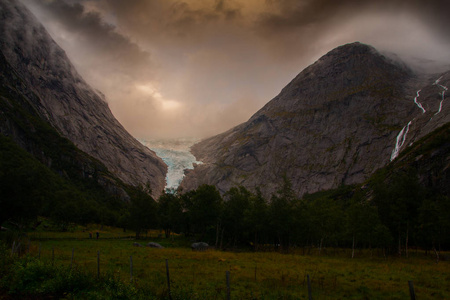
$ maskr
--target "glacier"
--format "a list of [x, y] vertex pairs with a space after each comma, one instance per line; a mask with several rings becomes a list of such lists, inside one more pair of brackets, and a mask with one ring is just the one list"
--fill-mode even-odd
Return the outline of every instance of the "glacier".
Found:
[[168, 167], [168, 171], [166, 177], [166, 186], [165, 188], [166, 192], [175, 192], [183, 179], [185, 169], [194, 169], [194, 164], [202, 164], [202, 161], [197, 161], [194, 155], [190, 151], [191, 146], [200, 140], [196, 138], [175, 138], [173, 139], [144, 139], [146, 140], [138, 139], [142, 144], [152, 150], [165, 162]]

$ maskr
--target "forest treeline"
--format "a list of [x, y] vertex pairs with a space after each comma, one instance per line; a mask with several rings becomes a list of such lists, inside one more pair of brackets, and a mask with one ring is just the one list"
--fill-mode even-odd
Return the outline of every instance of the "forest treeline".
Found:
[[172, 232], [189, 234], [205, 240], [219, 248], [230, 248], [249, 245], [256, 250], [272, 249], [276, 248], [286, 252], [290, 247], [301, 247], [305, 249], [317, 248], [319, 252], [325, 247], [381, 249], [383, 254], [390, 253], [407, 254], [408, 249], [419, 247], [423, 249], [434, 250], [436, 254], [441, 250], [450, 248], [450, 199], [423, 188], [419, 185], [413, 173], [400, 175], [388, 183], [375, 179], [371, 182], [372, 187], [350, 186], [343, 186], [337, 189], [296, 197], [289, 180], [285, 178], [278, 191], [269, 199], [264, 199], [258, 189], [254, 194], [243, 187], [233, 187], [222, 197], [214, 186], [204, 185], [195, 190], [183, 194], [167, 193], [161, 196], [158, 203], [159, 228], [163, 228], [167, 236]]
[[298, 198], [289, 180], [285, 177], [278, 191], [266, 200], [258, 190], [252, 192], [243, 187], [233, 187], [222, 196], [214, 186], [203, 185], [193, 191], [183, 192], [167, 191], [155, 200], [148, 193], [148, 188], [126, 188], [130, 199], [126, 201], [100, 190], [98, 186], [83, 182], [70, 181], [49, 169], [7, 138], [0, 136], [0, 224], [4, 227], [6, 223], [32, 227], [38, 216], [49, 218], [62, 230], [67, 230], [71, 224], [82, 224], [94, 223], [118, 226], [135, 231], [138, 237], [148, 229], [162, 229], [168, 238], [172, 233], [183, 234], [221, 248], [251, 247], [256, 250], [272, 249], [276, 248], [286, 251], [291, 247], [316, 248], [320, 251], [325, 247], [334, 247], [383, 249], [387, 253], [405, 254], [410, 248], [415, 247], [438, 251], [450, 248], [450, 199], [436, 191], [424, 188], [418, 183], [416, 174], [411, 171], [393, 176], [386, 182], [384, 173], [378, 172], [366, 186], [343, 186], [337, 189], [315, 193]]

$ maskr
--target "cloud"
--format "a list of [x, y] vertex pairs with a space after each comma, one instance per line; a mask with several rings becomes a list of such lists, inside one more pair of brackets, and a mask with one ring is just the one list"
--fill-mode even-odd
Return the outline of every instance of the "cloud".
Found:
[[58, 41], [67, 46], [70, 54], [80, 56], [75, 58], [76, 62], [82, 59], [86, 59], [95, 65], [107, 67], [109, 63], [114, 62], [114, 67], [111, 71], [115, 70], [126, 72], [134, 76], [150, 75], [148, 66], [154, 65], [151, 59], [150, 53], [141, 49], [137, 44], [132, 42], [129, 38], [117, 32], [115, 26], [107, 23], [99, 12], [86, 10], [85, 6], [78, 2], [70, 3], [63, 1], [29, 0], [25, 0], [25, 3], [35, 8], [40, 16], [51, 20], [47, 27]]
[[433, 18], [438, 27], [450, 23], [447, 12], [450, 7], [450, 3], [445, 0], [431, 0], [427, 1], [415, 0], [371, 0], [367, 1], [353, 0], [343, 0], [339, 1], [327, 0], [305, 0], [301, 1], [293, 0], [266, 0], [275, 8], [271, 11], [261, 15], [261, 24], [267, 29], [277, 31], [281, 29], [286, 29], [294, 27], [300, 27], [307, 26], [311, 24], [319, 24], [325, 22], [337, 14], [345, 13], [346, 15], [356, 14], [362, 11], [382, 11], [411, 12], [415, 14], [420, 18]]
[[188, 0], [22, 0], [31, 8], [66, 52], [87, 81], [106, 95], [112, 111], [126, 129], [138, 138], [172, 136], [188, 136], [203, 137], [221, 132], [243, 122], [279, 92], [298, 72], [335, 47], [345, 43], [359, 41], [370, 44], [381, 50], [395, 52], [416, 62], [432, 61], [433, 69], [437, 65], [450, 62], [450, 36], [447, 31], [450, 21], [447, 15], [450, 10], [450, 2], [439, 0], [371, 0], [367, 1], [347, 0], [338, 1], [326, 0]]

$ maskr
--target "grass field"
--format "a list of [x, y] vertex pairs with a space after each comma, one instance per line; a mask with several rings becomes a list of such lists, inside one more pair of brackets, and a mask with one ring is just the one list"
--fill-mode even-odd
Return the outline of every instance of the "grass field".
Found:
[[[447, 260], [436, 263], [433, 256], [427, 256], [422, 252], [410, 251], [409, 257], [384, 257], [376, 255], [371, 256], [369, 252], [359, 252], [355, 258], [351, 259], [349, 250], [329, 249], [320, 256], [314, 252], [309, 255], [303, 255], [301, 249], [292, 251], [289, 255], [275, 252], [225, 252], [213, 250], [202, 252], [193, 252], [189, 247], [189, 242], [182, 238], [166, 239], [158, 238], [158, 232], [151, 232], [147, 239], [136, 241], [144, 245], [151, 240], [164, 245], [165, 249], [132, 246], [135, 241], [130, 235], [117, 229], [106, 228], [100, 231], [100, 239], [95, 239], [95, 228], [93, 232], [94, 239], [88, 239], [88, 231], [77, 230], [73, 232], [37, 232], [28, 234], [31, 239], [30, 256], [38, 256], [40, 247], [40, 260], [48, 264], [77, 268], [97, 278], [97, 254], [100, 253], [100, 276], [112, 276], [138, 288], [150, 291], [160, 299], [168, 296], [166, 269], [166, 259], [168, 260], [172, 295], [174, 299], [226, 299], [226, 271], [230, 271], [231, 299], [308, 299], [307, 278], [310, 274], [313, 299], [409, 299], [408, 281], [413, 281], [417, 299], [450, 299], [450, 264]], [[133, 282], [130, 282], [130, 255], [133, 262]], [[74, 252], [74, 259], [72, 263], [72, 248]]]

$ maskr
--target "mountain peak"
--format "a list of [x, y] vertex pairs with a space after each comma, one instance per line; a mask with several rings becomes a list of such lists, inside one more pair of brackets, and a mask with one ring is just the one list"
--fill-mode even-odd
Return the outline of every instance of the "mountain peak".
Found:
[[331, 55], [335, 55], [335, 54], [344, 52], [348, 53], [352, 53], [356, 54], [357, 53], [361, 54], [368, 53], [378, 53], [378, 52], [373, 46], [362, 43], [358, 41], [350, 43], [348, 43], [337, 47], [328, 52], [329, 53], [324, 56]]
[[320, 106], [327, 102], [336, 100], [346, 95], [365, 90], [366, 92], [371, 91], [375, 92], [381, 89], [399, 90], [393, 88], [392, 85], [402, 86], [412, 73], [408, 68], [380, 54], [374, 47], [358, 42], [343, 45], [336, 48], [327, 53], [314, 63], [303, 70], [271, 101], [256, 114], [280, 111], [293, 111], [300, 107], [299, 104], [310, 106]]
[[413, 73], [405, 66], [383, 55], [371, 46], [356, 42], [335, 48], [299, 73], [280, 93], [247, 121], [231, 130], [198, 143], [192, 149], [197, 159], [205, 162], [186, 175], [181, 187], [188, 190], [204, 183], [216, 185], [221, 191], [226, 191], [233, 186], [241, 185], [251, 189], [259, 187], [268, 198], [278, 187], [284, 176], [291, 180], [294, 189], [299, 195], [337, 187], [342, 184], [359, 183], [366, 179], [376, 170], [389, 162], [397, 134], [416, 111], [412, 100], [416, 88]]

